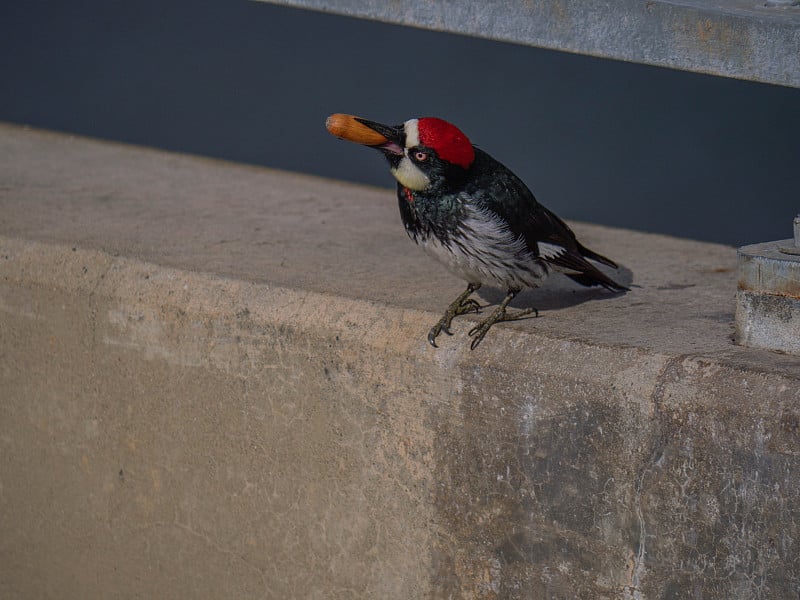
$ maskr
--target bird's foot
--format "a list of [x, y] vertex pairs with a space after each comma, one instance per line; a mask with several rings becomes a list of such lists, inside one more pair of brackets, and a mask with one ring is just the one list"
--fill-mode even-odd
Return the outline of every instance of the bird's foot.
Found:
[[510, 314], [506, 312], [506, 308], [505, 303], [499, 306], [492, 314], [469, 331], [468, 335], [473, 337], [470, 347], [472, 351], [478, 346], [492, 326], [497, 322], [512, 321], [523, 319], [532, 314], [534, 317], [538, 317], [538, 310], [534, 308], [523, 309]]
[[477, 301], [467, 297], [473, 292], [479, 288], [480, 284], [470, 284], [467, 288], [448, 308], [442, 317], [437, 323], [429, 332], [428, 337], [429, 343], [434, 347], [438, 347], [435, 341], [442, 331], [451, 336], [450, 326], [453, 319], [458, 316], [472, 312], [479, 313], [482, 307]]

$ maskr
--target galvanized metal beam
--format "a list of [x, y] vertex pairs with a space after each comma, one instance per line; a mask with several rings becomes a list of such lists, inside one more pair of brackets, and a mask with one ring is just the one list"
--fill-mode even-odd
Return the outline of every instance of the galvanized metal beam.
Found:
[[319, 10], [332, 13], [589, 55], [800, 88], [800, 0], [418, 0], [261, 0], [275, 4]]

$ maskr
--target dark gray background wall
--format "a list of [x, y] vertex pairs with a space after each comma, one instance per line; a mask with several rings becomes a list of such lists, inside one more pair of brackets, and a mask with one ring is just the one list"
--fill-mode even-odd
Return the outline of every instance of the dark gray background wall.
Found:
[[800, 207], [800, 90], [722, 79], [277, 7], [244, 0], [140, 1], [79, 0], [71, 3], [33, 1], [0, 5], [0, 120], [391, 187], [393, 183], [376, 153], [330, 138], [322, 126], [329, 112], [348, 112], [387, 122], [400, 122], [412, 116], [437, 115], [457, 123], [473, 140], [523, 176], [541, 201], [564, 217], [737, 245], [791, 236], [791, 220]]

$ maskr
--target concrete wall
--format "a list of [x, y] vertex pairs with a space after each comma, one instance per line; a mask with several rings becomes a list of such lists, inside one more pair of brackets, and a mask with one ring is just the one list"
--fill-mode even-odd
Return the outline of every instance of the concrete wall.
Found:
[[435, 350], [424, 335], [459, 288], [405, 238], [390, 192], [8, 127], [0, 134], [0, 215], [0, 598], [792, 598], [800, 593], [800, 368], [797, 358], [731, 345], [735, 252], [732, 248], [575, 224], [589, 244], [621, 261], [637, 287], [621, 298], [578, 290], [563, 282], [522, 299], [543, 309], [541, 318], [496, 326], [476, 352], [468, 350], [465, 316]]

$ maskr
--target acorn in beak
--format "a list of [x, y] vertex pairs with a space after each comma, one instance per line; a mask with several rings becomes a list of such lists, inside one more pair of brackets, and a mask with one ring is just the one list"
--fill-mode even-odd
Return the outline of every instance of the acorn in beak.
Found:
[[405, 131], [403, 126], [388, 126], [351, 115], [337, 113], [329, 116], [326, 120], [326, 129], [335, 137], [375, 148], [386, 153], [400, 156], [404, 154], [405, 140]]

